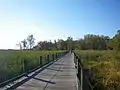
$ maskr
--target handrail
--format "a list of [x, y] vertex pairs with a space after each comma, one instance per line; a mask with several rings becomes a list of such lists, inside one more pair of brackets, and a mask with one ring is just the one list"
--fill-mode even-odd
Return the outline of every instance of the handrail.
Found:
[[80, 90], [86, 90], [88, 89], [84, 89], [84, 88], [85, 85], [83, 84], [87, 83], [89, 87], [88, 86], [89, 89], [87, 90], [93, 90], [93, 87], [90, 82], [86, 75], [85, 76], [84, 70], [84, 66], [81, 60], [76, 54], [76, 53], [72, 51], [73, 52], [75, 57], [74, 58], [75, 65], [78, 71], [77, 75], [79, 79], [80, 85]]
[[[38, 69], [46, 65], [46, 64], [49, 64], [47, 63], [41, 66], [41, 65], [37, 66], [37, 67], [31, 70], [29, 70], [28, 72], [26, 72], [20, 75], [19, 75], [10, 79], [0, 83], [0, 88], [5, 86], [5, 85], [7, 85], [12, 82], [16, 81], [17, 80], [37, 70]], [[68, 53], [68, 51], [65, 51], [65, 52], [56, 53], [56, 57], [53, 57], [53, 59], [56, 59], [57, 60], [59, 58], [65, 55], [66, 53]], [[60, 53], [62, 53], [60, 54]], [[51, 63], [49, 62], [49, 63]], [[48, 60], [49, 61], [49, 60]], [[52, 61], [51, 61], [52, 62]]]

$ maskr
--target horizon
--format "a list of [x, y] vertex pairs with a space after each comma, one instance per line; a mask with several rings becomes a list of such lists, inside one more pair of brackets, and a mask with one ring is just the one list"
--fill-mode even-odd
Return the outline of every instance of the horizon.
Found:
[[36, 40], [36, 42], [41, 41], [48, 40], [46, 41], [53, 40], [51, 41], [58, 39], [65, 39], [70, 36], [76, 39], [82, 38], [87, 34], [103, 35], [112, 37], [115, 35], [116, 31], [120, 29], [120, 17], [119, 19], [120, 11], [119, 12], [120, 5], [120, 1], [116, 0], [112, 1], [112, 0], [84, 0], [42, 0], [24, 0], [10, 0], [12, 1], [7, 0], [5, 1], [0, 1], [0, 40], [1, 44], [0, 45], [0, 49], [16, 49], [20, 48], [16, 46], [16, 44], [25, 39], [28, 35], [33, 34]]

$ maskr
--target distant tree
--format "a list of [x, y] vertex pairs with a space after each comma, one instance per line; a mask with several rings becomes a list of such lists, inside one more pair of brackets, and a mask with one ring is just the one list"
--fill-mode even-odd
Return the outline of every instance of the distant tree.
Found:
[[120, 30], [118, 30], [114, 37], [111, 39], [110, 40], [108, 44], [108, 48], [110, 49], [114, 49], [115, 50], [120, 51]]
[[35, 37], [34, 39], [33, 35], [29, 35], [27, 38], [27, 42], [28, 42], [29, 49], [33, 49], [32, 48], [35, 43]]
[[117, 35], [120, 35], [120, 30], [117, 30]]
[[[46, 50], [56, 50], [54, 49], [61, 50], [81, 50], [79, 49], [85, 50], [89, 49], [90, 50], [106, 50], [109, 46], [109, 44], [108, 44], [110, 40], [109, 36], [105, 36], [101, 35], [102, 36], [98, 35], [89, 34], [85, 35], [83, 39], [75, 40], [74, 41], [72, 37], [68, 37], [67, 40], [59, 39], [57, 41], [55, 40], [54, 42], [48, 41], [41, 41], [37, 44], [35, 48], [37, 49]], [[119, 35], [119, 32], [116, 36], [117, 39], [120, 34]], [[113, 41], [116, 42], [116, 39]]]
[[23, 41], [21, 41], [23, 48], [23, 49], [27, 49], [27, 42], [25, 38]]
[[58, 49], [57, 46], [57, 42], [58, 41], [54, 40], [54, 48], [57, 49]]
[[111, 50], [114, 50], [112, 49], [116, 50], [116, 44], [115, 46], [116, 42], [114, 39], [110, 39], [107, 45], [107, 48]]
[[66, 41], [67, 41], [67, 44], [68, 50], [72, 50], [73, 45], [72, 41], [73, 43], [73, 38], [72, 37], [68, 37]]
[[84, 37], [84, 44], [85, 42], [84, 46], [85, 44], [85, 49], [99, 50], [103, 50], [107, 49], [107, 44], [110, 38], [107, 36], [103, 36], [102, 34], [102, 36], [90, 34], [86, 35]]
[[73, 44], [72, 49], [79, 50], [81, 49], [81, 45], [79, 40], [75, 40], [71, 43]]
[[60, 39], [58, 39], [57, 46], [57, 47], [59, 50], [63, 49], [63, 44], [64, 40]]
[[67, 41], [66, 41], [62, 39], [58, 39], [57, 46], [58, 49], [61, 50], [67, 50], [68, 49], [67, 46], [68, 45]]

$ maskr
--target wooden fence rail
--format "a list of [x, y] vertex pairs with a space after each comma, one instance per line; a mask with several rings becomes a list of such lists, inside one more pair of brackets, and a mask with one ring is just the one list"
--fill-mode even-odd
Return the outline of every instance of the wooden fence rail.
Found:
[[85, 68], [84, 69], [83, 63], [82, 63], [80, 58], [77, 56], [75, 52], [73, 52], [74, 54], [74, 58], [75, 66], [77, 70], [77, 75], [79, 80], [80, 86], [79, 85], [79, 90], [93, 90], [93, 86], [91, 84], [90, 78], [91, 74], [90, 76], [90, 70]]
[[[6, 85], [7, 85], [12, 82], [16, 81], [16, 80], [21, 78], [22, 77], [27, 75], [32, 72], [33, 72], [47, 64], [51, 62], [52, 61], [56, 60], [61, 57], [65, 55], [65, 54], [69, 52], [67, 51], [62, 52], [56, 53], [51, 55], [52, 59], [51, 60], [50, 55], [46, 55], [45, 57], [41, 56], [39, 56], [38, 63], [36, 67], [31, 69], [29, 66], [29, 64], [28, 60], [24, 59], [26, 60], [23, 60], [23, 64], [22, 62], [23, 65], [21, 69], [23, 69], [20, 71], [24, 72], [20, 75], [18, 75], [10, 79], [6, 80], [6, 79], [4, 81], [1, 79], [6, 78], [6, 75], [5, 77], [0, 77], [0, 81], [2, 80], [2, 82], [0, 82], [0, 86], [0, 88], [5, 86]], [[43, 59], [44, 57], [46, 62], [44, 63], [43, 64]]]

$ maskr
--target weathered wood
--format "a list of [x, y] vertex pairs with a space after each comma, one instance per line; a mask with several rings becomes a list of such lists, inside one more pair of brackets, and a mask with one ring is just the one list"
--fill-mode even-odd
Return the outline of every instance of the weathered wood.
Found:
[[42, 56], [40, 56], [39, 61], [40, 66], [42, 67], [43, 63], [42, 60]]
[[93, 88], [90, 82], [91, 74], [89, 69], [85, 68], [84, 67], [82, 63], [80, 58], [74, 53], [75, 57], [75, 64], [78, 64], [76, 65], [75, 65], [78, 71], [77, 75], [79, 79], [80, 86], [80, 90], [93, 90]]
[[52, 60], [55, 60], [54, 54], [52, 54]]
[[[74, 55], [70, 53], [68, 54], [57, 61], [43, 71], [36, 76], [35, 75], [35, 79], [33, 78], [28, 81], [16, 89], [17, 90], [78, 90], [77, 87], [78, 89], [77, 82], [76, 69], [74, 63]], [[37, 81], [36, 79], [37, 77]]]
[[49, 55], [47, 55], [47, 63], [49, 63], [50, 62]]

